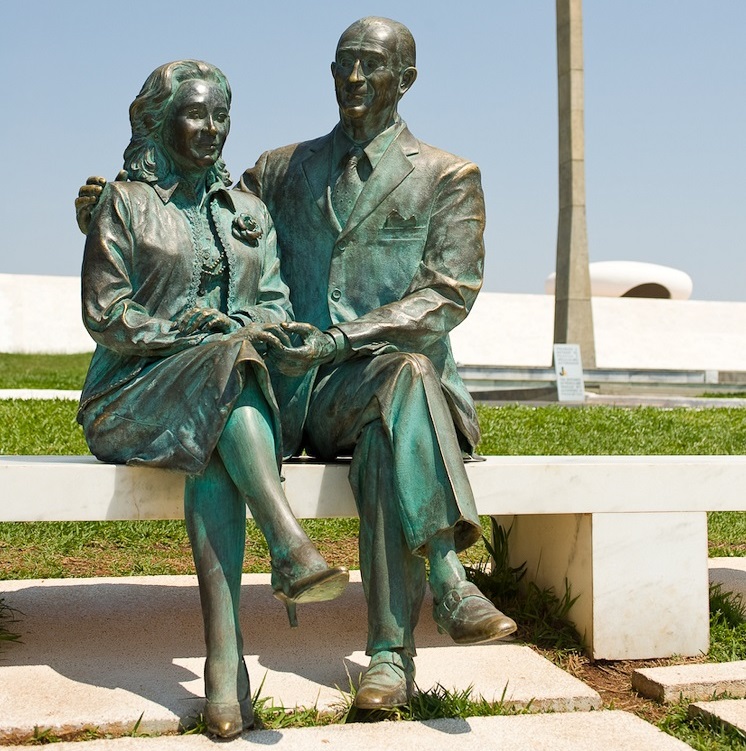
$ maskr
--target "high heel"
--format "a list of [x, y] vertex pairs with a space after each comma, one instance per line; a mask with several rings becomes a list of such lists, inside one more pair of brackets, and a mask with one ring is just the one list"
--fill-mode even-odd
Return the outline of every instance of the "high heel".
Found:
[[205, 705], [204, 717], [207, 729], [211, 733], [223, 738], [233, 737], [254, 726], [254, 716], [251, 698], [247, 697], [240, 702], [212, 702], [208, 699]]
[[272, 576], [273, 595], [285, 605], [289, 621], [291, 627], [297, 627], [296, 604], [306, 602], [320, 602], [334, 599], [342, 593], [349, 581], [349, 570], [345, 567], [327, 568], [291, 582], [284, 573], [273, 567]]

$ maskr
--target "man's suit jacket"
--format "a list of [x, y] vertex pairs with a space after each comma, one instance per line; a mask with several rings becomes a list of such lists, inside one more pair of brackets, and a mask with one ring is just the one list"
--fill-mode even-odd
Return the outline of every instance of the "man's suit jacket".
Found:
[[[334, 327], [343, 332], [356, 352], [368, 356], [396, 350], [424, 354], [431, 360], [440, 378], [456, 427], [472, 448], [480, 437], [475, 407], [456, 369], [447, 333], [467, 316], [482, 283], [483, 259], [484, 199], [477, 165], [416, 140], [405, 125], [372, 171], [345, 227], [341, 228], [332, 208], [330, 186], [333, 132], [318, 139], [265, 152], [254, 167], [244, 173], [239, 187], [257, 195], [268, 207], [277, 230], [282, 272], [288, 285], [296, 320], [310, 322], [322, 330]], [[285, 454], [297, 451], [314, 373], [304, 378], [278, 384], [277, 390], [283, 414]]]

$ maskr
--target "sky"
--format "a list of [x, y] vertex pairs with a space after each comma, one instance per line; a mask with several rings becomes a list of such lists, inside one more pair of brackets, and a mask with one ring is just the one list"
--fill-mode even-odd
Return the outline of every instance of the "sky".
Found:
[[[366, 15], [385, 15], [409, 25], [417, 42], [419, 79], [400, 103], [400, 112], [417, 138], [476, 162], [482, 171], [487, 213], [485, 291], [540, 294], [555, 265], [557, 222], [557, 108], [555, 3], [551, 0], [359, 0], [355, 3], [337, 0], [212, 0], [135, 0], [93, 3], [77, 0], [1, 0], [0, 61], [5, 72], [0, 121], [5, 180], [0, 181], [0, 273], [78, 275], [85, 241], [75, 225], [73, 200], [88, 175], [116, 176], [129, 138], [128, 107], [148, 74], [161, 63], [182, 58], [204, 59], [223, 69], [233, 88], [232, 129], [223, 154], [235, 179], [267, 149], [323, 135], [335, 125], [338, 116], [329, 66], [340, 34], [353, 20]], [[585, 0], [584, 11], [585, 103], [587, 215], [590, 261], [644, 261], [682, 269], [694, 279], [694, 299], [746, 301], [746, 4], [739, 0]]]

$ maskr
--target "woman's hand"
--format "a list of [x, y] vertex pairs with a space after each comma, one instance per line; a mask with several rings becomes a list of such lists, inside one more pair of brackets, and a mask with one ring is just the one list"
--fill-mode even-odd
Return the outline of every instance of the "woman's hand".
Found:
[[240, 324], [218, 310], [213, 308], [194, 307], [185, 311], [175, 323], [181, 332], [188, 335], [200, 332], [207, 333], [232, 333], [241, 328]]
[[312, 368], [333, 360], [336, 353], [336, 344], [332, 336], [307, 323], [295, 322], [282, 323], [283, 330], [299, 336], [302, 343], [298, 346], [283, 345], [279, 346], [271, 342], [268, 353], [282, 373], [289, 376], [297, 376], [302, 375]]
[[281, 324], [277, 323], [251, 323], [239, 329], [234, 335], [235, 337], [244, 338], [256, 345], [261, 344], [266, 345], [263, 347], [257, 347], [260, 351], [264, 351], [267, 347], [283, 349], [287, 347], [292, 347], [292, 343], [288, 335]]

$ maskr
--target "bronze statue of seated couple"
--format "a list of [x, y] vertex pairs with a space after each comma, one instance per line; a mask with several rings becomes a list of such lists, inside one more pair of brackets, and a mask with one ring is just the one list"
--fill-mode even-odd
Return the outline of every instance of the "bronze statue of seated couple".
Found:
[[83, 390], [78, 417], [92, 452], [104, 461], [168, 468], [186, 473], [185, 516], [197, 570], [205, 630], [205, 718], [209, 732], [228, 738], [254, 725], [238, 612], [247, 507], [269, 543], [272, 589], [296, 625], [296, 604], [335, 599], [348, 583], [347, 569], [328, 565], [295, 519], [284, 494], [279, 470], [283, 459], [304, 452], [325, 460], [351, 454], [350, 481], [360, 516], [360, 565], [368, 609], [368, 666], [353, 701], [362, 710], [405, 705], [414, 690], [415, 627], [429, 580], [437, 626], [459, 644], [483, 643], [511, 634], [517, 627], [470, 583], [456, 554], [480, 539], [481, 528], [463, 462], [480, 440], [476, 411], [454, 364], [448, 334], [469, 312], [482, 283], [484, 202], [477, 165], [416, 140], [398, 114], [398, 102], [416, 80], [415, 42], [406, 26], [375, 16], [354, 22], [340, 37], [332, 67], [340, 120], [326, 136], [264, 153], [233, 189], [221, 152], [230, 128], [231, 89], [222, 71], [202, 61], [184, 60], [162, 65], [150, 75], [130, 107], [132, 138], [124, 153], [124, 173], [114, 182], [92, 177], [75, 200], [79, 225], [87, 235], [82, 277], [84, 323], [97, 345]]

